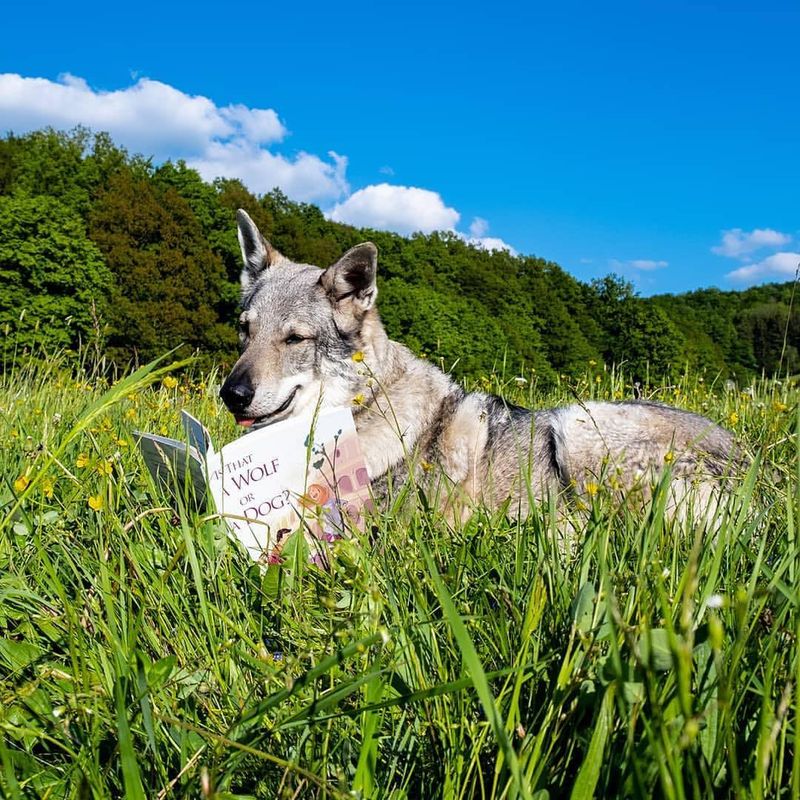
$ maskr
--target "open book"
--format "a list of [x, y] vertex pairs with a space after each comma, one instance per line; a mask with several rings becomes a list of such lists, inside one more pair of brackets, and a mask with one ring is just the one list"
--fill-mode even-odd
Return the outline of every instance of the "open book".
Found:
[[264, 564], [279, 562], [281, 546], [288, 535], [301, 528], [310, 547], [312, 557], [324, 557], [327, 544], [345, 535], [349, 526], [362, 527], [364, 512], [370, 507], [370, 485], [351, 411], [347, 408], [333, 408], [312, 415], [297, 417], [255, 430], [215, 451], [208, 432], [200, 422], [183, 410], [182, 419], [188, 442], [136, 431], [139, 446], [150, 473], [157, 482], [172, 488], [201, 507], [209, 497], [226, 522], [233, 537], [240, 541], [254, 559]]

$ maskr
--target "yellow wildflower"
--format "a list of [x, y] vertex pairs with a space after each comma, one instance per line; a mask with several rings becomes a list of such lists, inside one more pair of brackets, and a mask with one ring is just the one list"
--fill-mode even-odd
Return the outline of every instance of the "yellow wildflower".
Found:
[[591, 497], [596, 496], [599, 490], [599, 484], [592, 482], [588, 482], [585, 487], [586, 493]]
[[127, 440], [117, 437], [115, 437], [114, 441], [115, 441], [116, 445], [122, 448], [125, 448], [129, 446], [129, 444]]
[[353, 361], [358, 363], [363, 362], [364, 358], [364, 353], [361, 351], [355, 351], [352, 355], [351, 357]]
[[42, 482], [42, 491], [45, 497], [49, 499], [53, 497], [54, 491], [54, 481], [50, 478], [44, 478]]
[[673, 462], [674, 458], [675, 455], [673, 451], [668, 451], [664, 456], [664, 460], [666, 464], [670, 464]]
[[431, 463], [424, 460], [421, 461], [421, 466], [423, 470], [427, 472], [431, 470], [434, 467]]
[[363, 404], [365, 400], [363, 393], [358, 393], [353, 399], [353, 403], [356, 405], [363, 405]]
[[773, 405], [774, 410], [779, 413], [785, 412], [788, 408], [788, 406], [782, 402], [776, 400]]
[[730, 425], [735, 426], [739, 421], [739, 414], [735, 411], [733, 411], [729, 414], [728, 421]]
[[174, 389], [178, 385], [178, 381], [175, 377], [171, 376], [166, 376], [162, 382], [164, 387], [169, 390]]
[[30, 482], [28, 475], [23, 474], [14, 481], [14, 488], [17, 493], [21, 493], [26, 489]]
[[136, 416], [136, 410], [133, 408], [129, 408], [125, 413], [125, 417], [128, 419], [134, 419]]
[[99, 495], [93, 495], [88, 498], [88, 504], [91, 509], [95, 511], [100, 511], [104, 505], [104, 501], [102, 495], [98, 494]]
[[101, 461], [96, 468], [97, 472], [101, 475], [110, 476], [113, 471], [113, 464], [109, 461]]
[[589, 362], [588, 361], [590, 367], [592, 367], [596, 366], [597, 363], [596, 360], [592, 359], [590, 359]]
[[89, 458], [88, 454], [84, 453], [80, 453], [76, 460], [76, 467], [80, 469], [85, 468], [89, 463]]

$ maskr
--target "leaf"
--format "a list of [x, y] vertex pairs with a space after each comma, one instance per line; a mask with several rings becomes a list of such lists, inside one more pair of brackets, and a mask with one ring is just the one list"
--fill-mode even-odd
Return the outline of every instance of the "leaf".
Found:
[[147, 671], [148, 683], [152, 686], [159, 686], [166, 682], [170, 675], [176, 662], [176, 655], [170, 655], [160, 659], [149, 667]]
[[150, 664], [146, 655], [139, 651], [136, 652], [137, 661], [137, 666], [135, 670], [135, 684], [142, 715], [142, 722], [146, 732], [151, 751], [155, 754], [157, 750], [151, 703], [150, 701], [148, 681], [148, 668]]
[[131, 736], [121, 684], [118, 679], [115, 685], [116, 710], [119, 751], [125, 791], [125, 797], [134, 800], [145, 800], [145, 796]]
[[612, 683], [606, 691], [595, 724], [591, 740], [570, 796], [572, 800], [591, 800], [594, 796], [601, 770], [606, 742], [613, 722], [613, 707], [616, 684]]
[[622, 696], [627, 703], [632, 705], [644, 702], [645, 696], [645, 690], [643, 682], [633, 681], [627, 681], [622, 684], [623, 691]]
[[641, 660], [647, 666], [657, 671], [667, 671], [673, 668], [673, 654], [670, 646], [668, 630], [661, 628], [657, 628], [644, 631], [640, 636], [638, 642], [638, 647]]
[[36, 519], [40, 525], [45, 526], [51, 525], [59, 519], [59, 512], [54, 510], [49, 510]]
[[283, 559], [283, 565], [288, 568], [292, 578], [301, 576], [309, 559], [309, 546], [306, 540], [302, 529], [298, 529], [287, 537], [281, 550], [281, 555]]
[[[365, 797], [372, 797], [377, 784], [378, 764], [378, 732], [382, 717], [381, 713], [374, 711], [365, 711], [361, 725], [361, 747], [352, 786], [353, 791], [359, 793]], [[365, 704], [369, 706], [379, 703], [382, 698], [384, 687], [383, 677], [379, 674], [367, 683], [365, 687]]]
[[513, 797], [518, 794], [529, 800], [531, 796], [527, 783], [522, 774], [516, 754], [510, 742], [480, 659], [462, 618], [459, 614], [427, 548], [423, 547], [423, 556], [446, 619], [461, 652], [464, 667], [472, 680], [485, 714], [506, 762], [515, 790]]
[[581, 587], [572, 605], [572, 618], [573, 624], [578, 631], [584, 634], [588, 634], [592, 628], [596, 595], [596, 590], [592, 583], [587, 581]]
[[0, 638], [0, 661], [4, 662], [11, 671], [18, 671], [24, 668], [36, 660], [42, 654], [42, 650], [37, 646], [28, 642], [23, 641], [19, 642], [4, 638]]
[[280, 586], [282, 567], [279, 563], [268, 566], [261, 583], [261, 590], [266, 598], [270, 600], [274, 600], [278, 597]]
[[12, 800], [22, 800], [22, 794], [15, 775], [14, 763], [6, 747], [5, 737], [0, 737], [0, 763], [2, 763], [5, 781], [5, 785], [9, 793], [8, 797]]

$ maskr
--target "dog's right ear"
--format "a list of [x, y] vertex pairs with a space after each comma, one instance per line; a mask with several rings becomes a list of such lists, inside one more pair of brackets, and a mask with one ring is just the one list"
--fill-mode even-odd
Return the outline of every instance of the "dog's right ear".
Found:
[[243, 209], [238, 209], [237, 214], [238, 238], [242, 254], [244, 265], [241, 275], [242, 292], [245, 293], [252, 284], [264, 270], [278, 263], [283, 257], [262, 235], [251, 218]]
[[324, 271], [320, 277], [319, 282], [329, 296], [338, 307], [347, 304], [360, 318], [374, 305], [377, 294], [376, 276], [378, 250], [372, 242], [365, 242], [350, 249], [335, 264]]

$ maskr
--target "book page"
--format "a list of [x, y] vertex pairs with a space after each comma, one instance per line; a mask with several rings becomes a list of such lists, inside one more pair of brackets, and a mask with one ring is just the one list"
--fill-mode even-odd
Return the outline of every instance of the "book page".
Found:
[[185, 487], [189, 487], [192, 493], [192, 500], [197, 508], [201, 508], [207, 491], [206, 473], [203, 461], [195, 449], [180, 441], [162, 436], [134, 431], [136, 439], [146, 465], [154, 481], [167, 489], [170, 493], [184, 496]]
[[253, 558], [263, 563], [275, 563], [279, 560], [282, 541], [301, 526], [313, 553], [325, 551], [329, 543], [344, 536], [349, 525], [360, 527], [370, 500], [370, 486], [351, 411], [348, 407], [322, 411], [316, 419], [310, 416], [287, 420], [252, 432], [223, 447], [220, 452], [208, 458], [208, 481], [219, 513], [224, 516], [233, 534], [246, 548]]
[[192, 415], [183, 409], [181, 412], [181, 419], [182, 425], [190, 443], [201, 456], [205, 458], [214, 452], [211, 442], [211, 437], [206, 427]]

